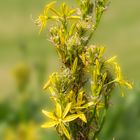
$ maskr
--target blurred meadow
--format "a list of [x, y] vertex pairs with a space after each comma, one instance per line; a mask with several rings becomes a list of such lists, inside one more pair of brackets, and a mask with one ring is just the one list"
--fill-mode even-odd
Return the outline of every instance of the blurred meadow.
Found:
[[[33, 21], [39, 15], [45, 4], [51, 1], [47, 0], [0, 0], [0, 94], [0, 140], [28, 140], [32, 139], [37, 140], [53, 140], [51, 139], [59, 140], [59, 139], [54, 130], [43, 130], [40, 126], [45, 119], [41, 112], [42, 107], [52, 109], [51, 103], [46, 92], [42, 91], [43, 84], [47, 81], [48, 75], [57, 70], [59, 64], [59, 60], [55, 50], [49, 42], [48, 39], [48, 34], [43, 33], [39, 36], [39, 30]], [[125, 91], [125, 96], [123, 99], [120, 95], [120, 90], [113, 93], [112, 105], [108, 113], [108, 116], [104, 127], [100, 136], [101, 140], [123, 140], [140, 140], [140, 73], [139, 75], [140, 69], [140, 0], [112, 0], [110, 6], [104, 15], [93, 39], [93, 43], [100, 44], [106, 46], [106, 55], [109, 56], [117, 55], [118, 62], [121, 64], [124, 75], [131, 81], [133, 82], [134, 86], [133, 90], [129, 91]], [[58, 3], [65, 2], [72, 6], [76, 5], [75, 0], [72, 1], [68, 0], [58, 0]]]

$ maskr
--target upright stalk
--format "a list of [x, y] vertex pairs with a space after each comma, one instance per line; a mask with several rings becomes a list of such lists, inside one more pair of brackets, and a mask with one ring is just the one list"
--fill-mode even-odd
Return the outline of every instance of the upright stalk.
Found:
[[62, 140], [63, 139], [76, 140], [93, 140], [97, 139], [99, 134], [100, 134], [104, 124], [112, 92], [116, 85], [132, 88], [132, 85], [123, 79], [120, 68], [115, 59], [117, 57], [108, 58], [104, 57], [104, 47], [89, 44], [98, 26], [103, 13], [107, 8], [109, 1], [107, 0], [94, 0], [93, 2], [90, 0], [79, 0], [81, 5], [77, 8], [72, 9], [64, 3], [61, 5], [59, 10], [54, 9], [55, 2], [51, 2], [50, 4], [46, 5], [43, 12], [36, 21], [36, 24], [40, 26], [42, 31], [46, 26], [48, 20], [52, 20], [55, 22], [50, 29], [50, 40], [56, 49], [60, 57], [61, 65], [59, 71], [52, 74], [49, 78], [48, 82], [44, 86], [44, 90], [49, 89], [51, 98], [56, 107], [55, 111], [51, 112], [45, 110], [41, 111], [51, 120], [42, 125], [43, 128], [55, 127]]

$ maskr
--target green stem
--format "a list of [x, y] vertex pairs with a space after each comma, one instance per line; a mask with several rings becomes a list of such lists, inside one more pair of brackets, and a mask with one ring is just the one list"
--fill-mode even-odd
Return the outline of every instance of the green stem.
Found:
[[99, 130], [95, 132], [94, 136], [93, 136], [92, 140], [96, 140], [97, 137], [101, 131], [104, 125], [106, 119], [108, 107], [108, 101], [107, 103], [108, 99], [106, 95], [105, 98], [105, 102], [104, 100], [105, 104], [105, 108], [103, 116]]
[[87, 126], [90, 126], [95, 116], [96, 112], [96, 107], [98, 106], [95, 106], [95, 107], [90, 120], [88, 121]]
[[92, 140], [95, 140], [96, 139], [98, 135], [101, 131], [104, 125], [106, 118], [107, 110], [105, 109], [103, 117], [99, 130], [95, 132], [95, 133]]

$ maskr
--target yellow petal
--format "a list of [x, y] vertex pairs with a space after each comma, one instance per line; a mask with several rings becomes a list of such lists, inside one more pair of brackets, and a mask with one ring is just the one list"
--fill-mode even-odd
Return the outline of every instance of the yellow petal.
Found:
[[105, 72], [102, 77], [102, 79], [103, 85], [107, 77], [107, 72]]
[[114, 63], [115, 67], [116, 79], [120, 80], [121, 79], [122, 79], [121, 73], [121, 69], [119, 65], [116, 63]]
[[77, 24], [73, 23], [69, 31], [69, 36], [72, 36], [73, 33], [76, 26], [76, 25]]
[[61, 105], [60, 104], [56, 102], [56, 114], [60, 119], [62, 115], [62, 113]]
[[44, 128], [48, 128], [56, 126], [58, 123], [57, 121], [50, 121], [52, 122], [48, 122], [42, 125], [41, 127]]
[[71, 103], [68, 103], [65, 109], [63, 114], [63, 118], [65, 118], [65, 117], [70, 110], [71, 106]]
[[50, 12], [51, 10], [55, 15], [60, 16], [62, 15], [53, 8], [50, 8]]
[[100, 75], [100, 64], [98, 60], [96, 58], [96, 69], [97, 75]]
[[97, 57], [101, 58], [104, 52], [105, 48], [103, 47], [101, 47], [99, 52], [99, 56]]
[[86, 65], [86, 58], [85, 53], [82, 53], [81, 58], [84, 65]]
[[65, 124], [61, 123], [60, 126], [62, 130], [66, 137], [70, 140], [70, 138], [71, 140], [70, 135], [67, 129], [64, 125]]
[[111, 58], [106, 61], [105, 62], [105, 63], [109, 63], [109, 64], [113, 62], [114, 62], [117, 57], [118, 56], [115, 56]]
[[63, 121], [64, 123], [73, 121], [74, 120], [78, 118], [80, 116], [76, 114], [73, 115], [70, 115], [63, 119]]
[[[68, 94], [66, 94], [65, 98], [66, 102], [69, 102], [70, 99], [70, 102], [73, 98], [74, 97], [75, 97], [74, 94], [75, 93], [71, 90]], [[75, 99], [75, 98], [74, 98], [74, 99]]]
[[54, 120], [58, 120], [57, 119], [52, 112], [47, 112], [49, 111], [42, 110], [42, 113], [48, 117], [49, 118]]
[[52, 95], [55, 96], [55, 92], [53, 88], [51, 87], [49, 87], [49, 89]]
[[87, 123], [87, 120], [85, 114], [81, 113], [80, 115], [79, 113], [79, 117], [83, 122]]
[[124, 84], [130, 89], [132, 89], [133, 88], [132, 84], [129, 83], [125, 81]]
[[48, 8], [51, 8], [56, 2], [57, 1], [52, 1], [54, 2], [51, 2], [44, 7]]
[[80, 91], [78, 94], [77, 101], [78, 103], [82, 102], [83, 98], [83, 95], [84, 91]]
[[87, 103], [84, 105], [80, 107], [76, 107], [74, 108], [84, 109], [89, 107], [93, 105], [95, 105], [95, 103], [94, 102], [91, 102]]
[[73, 15], [75, 12], [76, 14], [77, 9], [73, 9], [69, 11], [68, 16]]
[[65, 12], [69, 9], [68, 8], [65, 3], [62, 3], [61, 8], [62, 13], [65, 14], [67, 13]]
[[81, 18], [78, 16], [69, 16], [71, 17], [67, 17], [67, 19], [72, 20], [79, 20]]
[[43, 89], [45, 90], [50, 86], [51, 82], [49, 79], [48, 82], [44, 85]]
[[49, 9], [57, 2], [52, 1], [54, 2], [52, 2], [45, 6], [44, 11], [45, 12], [41, 14], [38, 19], [38, 22], [41, 27], [40, 32], [39, 32], [40, 34], [45, 27], [48, 19], [48, 13]]
[[45, 27], [47, 23], [47, 19], [46, 16], [42, 15], [40, 15], [37, 20], [38, 23], [36, 23], [40, 26], [40, 30], [39, 32], [40, 34]]
[[53, 96], [49, 98], [51, 99], [55, 102], [57, 102], [57, 97]]

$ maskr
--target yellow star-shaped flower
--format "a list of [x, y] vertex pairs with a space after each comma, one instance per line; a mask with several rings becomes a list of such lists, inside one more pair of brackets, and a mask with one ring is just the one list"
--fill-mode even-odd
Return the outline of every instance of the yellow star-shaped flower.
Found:
[[62, 112], [62, 108], [60, 104], [58, 103], [56, 103], [56, 109], [55, 113], [50, 112], [43, 110], [42, 109], [43, 114], [47, 116], [47, 117], [51, 119], [51, 121], [47, 122], [41, 126], [44, 128], [46, 128], [55, 127], [53, 126], [59, 127], [59, 128], [63, 133], [69, 140], [71, 139], [70, 135], [65, 125], [67, 124], [65, 123], [68, 123], [78, 118], [80, 116], [77, 114], [68, 115], [69, 112], [71, 107], [71, 103], [68, 103], [65, 109], [64, 110], [63, 114]]

